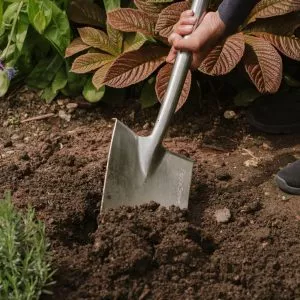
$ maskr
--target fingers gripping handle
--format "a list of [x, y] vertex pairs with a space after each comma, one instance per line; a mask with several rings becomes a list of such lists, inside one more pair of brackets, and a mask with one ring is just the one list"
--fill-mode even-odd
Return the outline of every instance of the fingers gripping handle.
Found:
[[[182, 90], [185, 81], [191, 62], [191, 53], [187, 52], [178, 52], [172, 71], [170, 79], [164, 98], [163, 102], [156, 121], [153, 131], [151, 135], [153, 143], [153, 147], [156, 148], [160, 145], [163, 139], [171, 119], [174, 113], [178, 103]], [[191, 8], [195, 16], [199, 18], [203, 15], [207, 7], [208, 0], [194, 0], [192, 4]], [[188, 39], [188, 36], [183, 37]]]

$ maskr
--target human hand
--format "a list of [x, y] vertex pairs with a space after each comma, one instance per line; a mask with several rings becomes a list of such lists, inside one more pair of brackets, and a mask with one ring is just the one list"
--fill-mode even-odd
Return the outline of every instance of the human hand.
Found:
[[[198, 21], [191, 10], [187, 10], [182, 13], [179, 21], [174, 25], [172, 34], [169, 36], [168, 40], [172, 47], [166, 59], [167, 63], [173, 63], [176, 57], [177, 51], [191, 51], [193, 56], [191, 68], [198, 68], [202, 61], [217, 42], [225, 33], [226, 26], [219, 16], [218, 12], [210, 12], [205, 15], [196, 29], [193, 31], [194, 27]], [[190, 35], [186, 40], [182, 37], [186, 35]]]

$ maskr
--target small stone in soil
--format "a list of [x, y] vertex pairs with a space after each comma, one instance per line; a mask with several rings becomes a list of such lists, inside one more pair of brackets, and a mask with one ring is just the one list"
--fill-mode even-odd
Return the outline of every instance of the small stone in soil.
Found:
[[230, 181], [228, 180], [232, 179], [232, 177], [227, 171], [223, 170], [217, 170], [216, 173], [216, 178], [221, 181]]
[[21, 160], [25, 160], [26, 161], [30, 160], [30, 158], [27, 152], [23, 152], [22, 154], [21, 152], [20, 158]]
[[11, 140], [8, 140], [4, 142], [3, 147], [6, 148], [11, 147], [13, 144]]
[[227, 208], [222, 208], [224, 209], [219, 209], [215, 211], [215, 217], [217, 222], [220, 223], [225, 223], [229, 222], [229, 221], [231, 217], [231, 213], [229, 209]]

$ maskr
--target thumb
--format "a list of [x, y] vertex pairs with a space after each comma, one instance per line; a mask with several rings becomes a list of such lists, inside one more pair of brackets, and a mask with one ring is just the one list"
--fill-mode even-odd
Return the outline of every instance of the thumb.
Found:
[[170, 63], [174, 63], [177, 53], [177, 50], [173, 47], [172, 47], [167, 57], [166, 58], [166, 62]]

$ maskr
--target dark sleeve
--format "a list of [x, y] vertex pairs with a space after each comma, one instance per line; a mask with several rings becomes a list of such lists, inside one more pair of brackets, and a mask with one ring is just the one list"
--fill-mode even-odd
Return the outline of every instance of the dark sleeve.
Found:
[[259, 1], [260, 0], [223, 0], [218, 9], [218, 10], [220, 17], [225, 24], [229, 32], [237, 28], [247, 17], [252, 9]]

